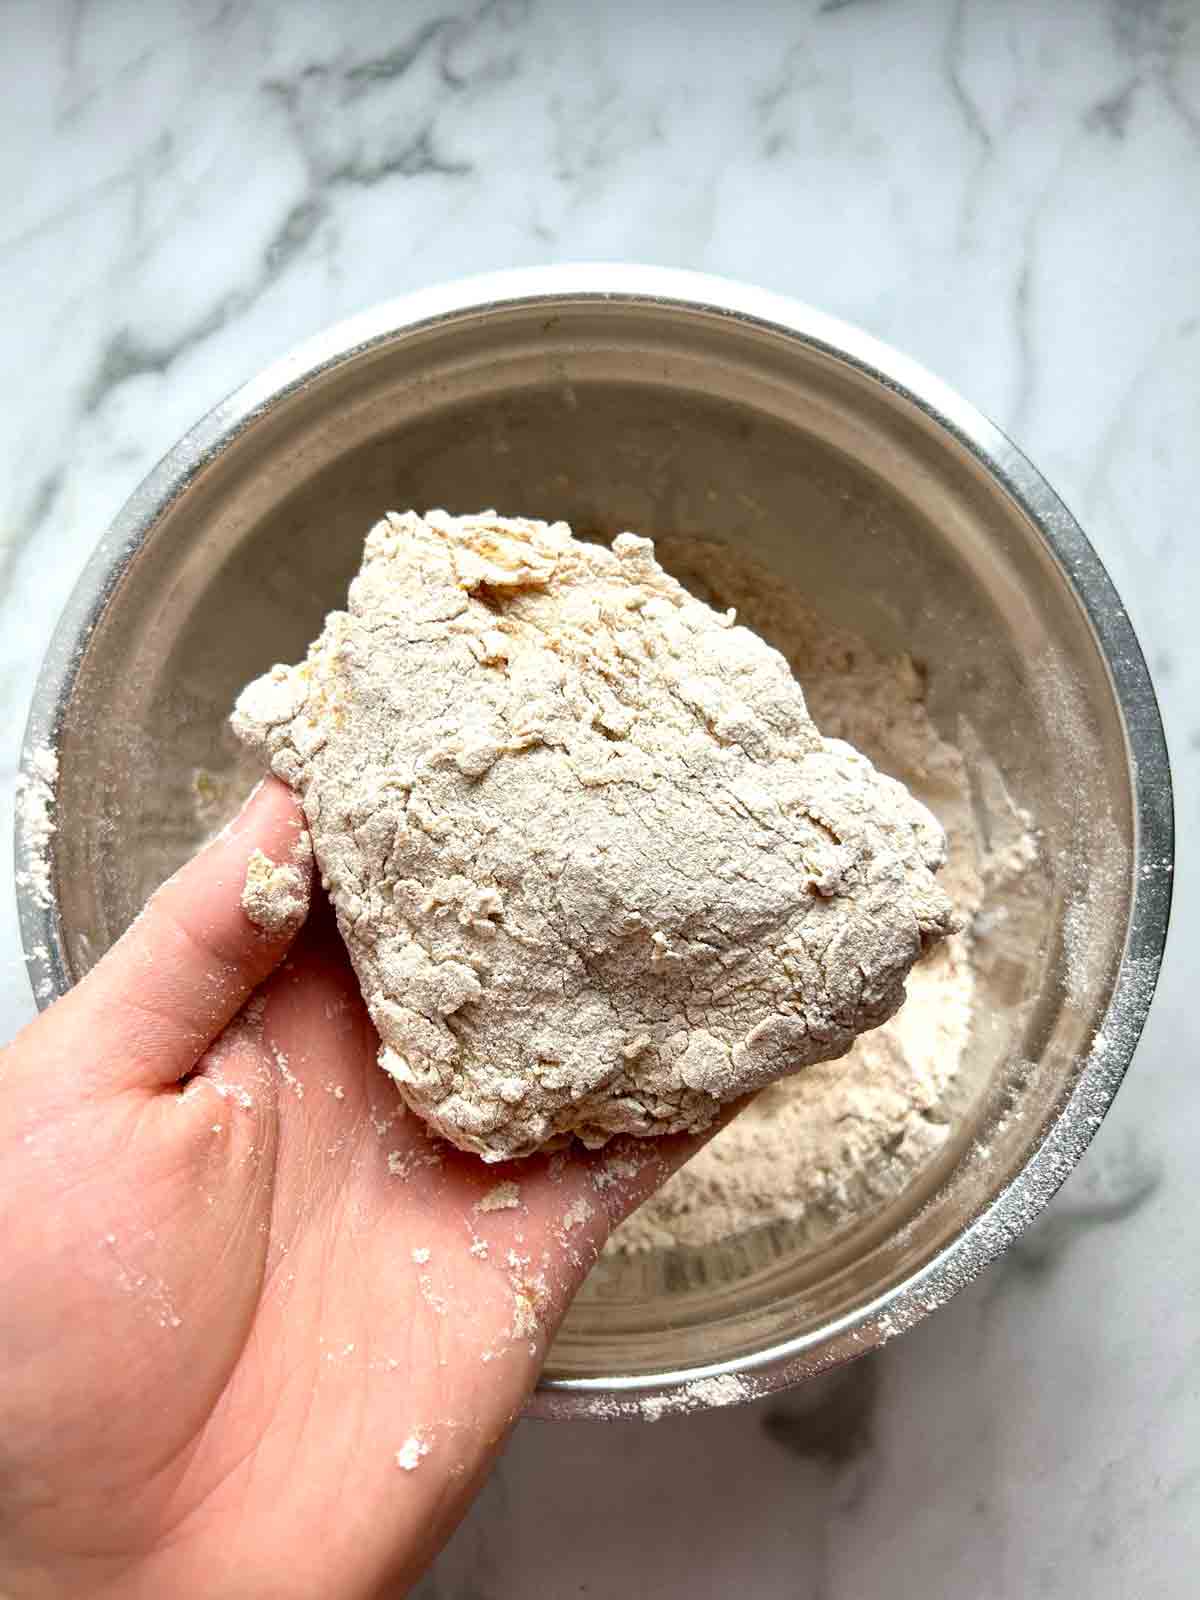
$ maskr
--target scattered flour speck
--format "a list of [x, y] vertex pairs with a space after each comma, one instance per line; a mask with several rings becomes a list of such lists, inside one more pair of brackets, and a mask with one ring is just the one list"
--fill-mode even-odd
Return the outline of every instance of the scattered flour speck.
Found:
[[419, 1170], [426, 1168], [435, 1168], [441, 1165], [441, 1156], [438, 1151], [414, 1149], [407, 1151], [396, 1150], [388, 1151], [387, 1160], [388, 1171], [390, 1175], [406, 1180]]
[[574, 1199], [563, 1214], [563, 1228], [568, 1231], [582, 1226], [594, 1213], [594, 1208], [586, 1199], [581, 1196]]
[[478, 1201], [475, 1208], [478, 1212], [485, 1213], [517, 1208], [521, 1204], [519, 1185], [511, 1181], [505, 1181], [493, 1187]]
[[742, 1379], [734, 1375], [728, 1374], [693, 1381], [685, 1386], [685, 1392], [702, 1405], [716, 1407], [734, 1404], [748, 1397], [750, 1391]]
[[403, 1470], [410, 1472], [416, 1469], [422, 1460], [429, 1452], [429, 1446], [418, 1434], [409, 1435], [395, 1455], [396, 1464]]
[[16, 874], [17, 885], [28, 890], [35, 904], [44, 910], [52, 903], [50, 845], [56, 826], [51, 815], [54, 803], [54, 788], [58, 775], [58, 760], [55, 750], [41, 744], [32, 748], [27, 755], [26, 768], [17, 779], [15, 805], [18, 840], [23, 851], [25, 864]]
[[290, 1069], [288, 1056], [277, 1046], [272, 1046], [272, 1054], [281, 1076], [296, 1098], [302, 1100], [304, 1096], [304, 1085]]

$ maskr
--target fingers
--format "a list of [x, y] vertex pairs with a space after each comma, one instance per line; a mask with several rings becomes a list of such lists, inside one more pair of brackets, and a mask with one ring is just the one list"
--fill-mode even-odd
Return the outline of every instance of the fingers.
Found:
[[[380, 1094], [396, 1099], [395, 1088], [376, 1065], [378, 1042], [326, 896], [318, 888], [306, 924], [288, 954], [288, 960], [260, 987], [252, 1004], [204, 1051], [188, 1084], [189, 1093], [204, 1079], [233, 1100], [234, 1107], [268, 1102], [277, 1108], [289, 1148], [323, 1150], [344, 1146], [347, 1129], [362, 1116], [371, 1099], [367, 1088], [377, 1080]], [[306, 1181], [312, 1178], [312, 1164], [305, 1161]]]
[[[138, 919], [86, 978], [40, 1021], [67, 1033], [74, 1047], [66, 1050], [91, 1088], [106, 1090], [167, 1085], [183, 1077], [286, 953], [307, 910], [312, 874], [302, 814], [288, 788], [271, 778], [256, 791], [235, 821], [153, 895]], [[271, 863], [288, 869], [283, 875], [271, 873]]]

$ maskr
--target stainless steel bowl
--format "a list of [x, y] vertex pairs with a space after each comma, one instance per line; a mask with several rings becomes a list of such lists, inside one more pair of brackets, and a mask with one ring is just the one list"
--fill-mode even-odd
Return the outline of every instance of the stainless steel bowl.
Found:
[[[814, 1251], [781, 1226], [717, 1247], [600, 1264], [558, 1338], [533, 1410], [547, 1416], [636, 1413], [647, 1399], [696, 1402], [779, 1387], [874, 1347], [944, 1301], [1027, 1227], [1083, 1153], [1132, 1056], [1157, 976], [1171, 896], [1172, 808], [1168, 760], [1149, 674], [1120, 600], [1076, 523], [1030, 464], [994, 427], [935, 379], [865, 336], [786, 299], [687, 273], [606, 266], [524, 271], [460, 283], [383, 306], [318, 337], [235, 394], [190, 432], [132, 496], [80, 580], [46, 658], [31, 711], [29, 745], [53, 742], [59, 754], [51, 907], [21, 899], [21, 923], [38, 1000], [62, 993], [112, 942], [195, 839], [193, 771], [231, 762], [224, 721], [237, 688], [274, 661], [294, 659], [344, 592], [368, 525], [385, 507], [491, 507], [569, 519], [578, 530], [688, 533], [740, 543], [806, 590], [819, 608], [886, 648], [906, 648], [928, 665], [931, 714], [949, 736], [972, 741], [982, 828], [1002, 792], [1030, 811], [1042, 836], [1036, 891], [992, 908], [957, 1133], [939, 1163], [895, 1203]], [[733, 1374], [743, 1383], [682, 1391], [694, 1379]]]

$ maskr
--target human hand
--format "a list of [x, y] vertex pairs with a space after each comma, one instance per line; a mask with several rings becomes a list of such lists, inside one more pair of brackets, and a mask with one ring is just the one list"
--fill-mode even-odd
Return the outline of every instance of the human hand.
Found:
[[[534, 1382], [553, 1332], [612, 1226], [684, 1160], [695, 1140], [624, 1141], [620, 1149], [488, 1166], [428, 1135], [375, 1064], [377, 1042], [327, 905], [321, 898], [296, 942], [257, 930], [239, 904], [252, 849], [284, 861], [303, 822], [288, 790], [270, 779], [226, 832], [158, 892], [129, 932], [80, 984], [0, 1055], [0, 1593], [22, 1596], [368, 1596], [412, 1581], [444, 1541], [480, 1484]], [[503, 1180], [518, 1184], [518, 1206], [479, 1209]]]

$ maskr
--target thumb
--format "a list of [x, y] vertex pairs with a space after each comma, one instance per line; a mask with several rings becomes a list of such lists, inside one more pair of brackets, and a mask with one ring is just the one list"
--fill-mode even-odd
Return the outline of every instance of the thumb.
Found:
[[[311, 855], [301, 811], [287, 787], [272, 777], [258, 787], [233, 823], [154, 894], [133, 924], [94, 969], [31, 1028], [59, 1029], [58, 1048], [87, 1078], [77, 1089], [107, 1091], [172, 1084], [190, 1071], [209, 1043], [227, 1026], [255, 989], [282, 960], [307, 912], [311, 885]], [[272, 864], [291, 869], [282, 875], [270, 871]]]

